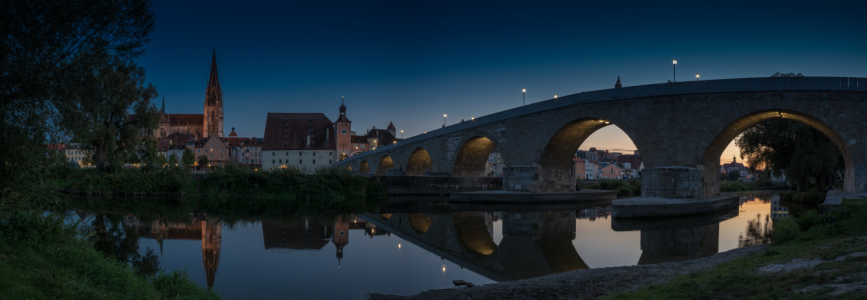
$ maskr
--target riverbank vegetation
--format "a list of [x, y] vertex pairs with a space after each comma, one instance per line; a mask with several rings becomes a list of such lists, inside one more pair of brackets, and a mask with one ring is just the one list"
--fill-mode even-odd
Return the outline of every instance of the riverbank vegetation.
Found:
[[317, 169], [313, 174], [306, 174], [299, 170], [292, 168], [282, 168], [266, 172], [237, 167], [231, 165], [221, 168], [217, 168], [207, 174], [201, 184], [201, 191], [205, 197], [221, 197], [232, 196], [250, 198], [272, 197], [294, 199], [302, 198], [306, 200], [310, 197], [333, 199], [363, 199], [369, 196], [375, 197], [387, 195], [385, 188], [377, 181], [336, 168], [325, 168]]
[[616, 192], [618, 198], [639, 197], [641, 194], [641, 183], [640, 179], [635, 178], [628, 180], [602, 179], [597, 183], [592, 184], [586, 187], [590, 189], [611, 190]]
[[648, 286], [634, 292], [614, 294], [608, 297], [614, 299], [734, 299], [743, 298], [766, 299], [863, 299], [863, 286], [867, 285], [867, 227], [867, 199], [846, 199], [840, 207], [826, 213], [809, 211], [797, 218], [777, 219], [773, 226], [774, 230], [773, 243], [764, 250], [701, 272], [684, 275], [665, 283]]
[[188, 195], [198, 195], [198, 185], [191, 175], [189, 171], [176, 167], [166, 167], [161, 169], [151, 169], [143, 168], [123, 169], [107, 172], [95, 169], [74, 169], [62, 178], [58, 178], [53, 181], [57, 188], [66, 192], [76, 194], [143, 195], [177, 196]]
[[767, 189], [784, 189], [788, 187], [783, 184], [773, 182], [769, 180], [759, 180], [751, 182], [731, 181], [724, 181], [726, 180], [720, 182], [720, 192], [730, 192], [751, 191]]

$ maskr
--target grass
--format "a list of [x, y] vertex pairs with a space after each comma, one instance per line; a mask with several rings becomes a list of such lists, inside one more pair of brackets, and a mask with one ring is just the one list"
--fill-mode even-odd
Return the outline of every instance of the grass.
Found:
[[[835, 262], [834, 258], [857, 252], [867, 251], [867, 200], [846, 199], [840, 207], [828, 213], [808, 212], [795, 219], [783, 219], [775, 221], [773, 243], [764, 250], [704, 271], [680, 276], [672, 281], [645, 287], [634, 292], [609, 295], [609, 299], [813, 299], [863, 299], [863, 293], [851, 292], [831, 296], [833, 289], [822, 285], [832, 283], [845, 283], [867, 272], [867, 255]], [[756, 269], [771, 264], [783, 264], [797, 258], [806, 259], [820, 258], [826, 261], [813, 268], [791, 272], [761, 273]]]
[[221, 299], [218, 295], [212, 291], [200, 288], [183, 272], [160, 273], [151, 278], [136, 275], [132, 267], [105, 256], [96, 250], [86, 241], [77, 237], [78, 233], [75, 224], [65, 224], [62, 217], [32, 212], [15, 212], [0, 220], [0, 289], [4, 298], [13, 299]]
[[819, 192], [815, 189], [799, 192], [784, 192], [780, 193], [780, 200], [783, 201], [798, 203], [816, 204], [820, 204], [824, 202], [827, 192]]

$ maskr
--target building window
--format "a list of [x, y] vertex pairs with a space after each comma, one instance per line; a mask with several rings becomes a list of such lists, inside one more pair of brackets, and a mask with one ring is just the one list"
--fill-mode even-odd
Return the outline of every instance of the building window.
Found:
[[276, 154], [276, 152], [272, 152], [272, 156], [275, 156]]
[[329, 164], [332, 164], [332, 160], [329, 160]]
[[272, 164], [276, 163], [276, 161], [272, 159]]
[[317, 154], [314, 152], [311, 154], [314, 156]]
[[289, 153], [288, 152], [284, 153], [286, 154], [287, 157]]
[[312, 163], [315, 164], [316, 162], [315, 158]]
[[303, 163], [302, 162], [299, 158], [299, 165]]

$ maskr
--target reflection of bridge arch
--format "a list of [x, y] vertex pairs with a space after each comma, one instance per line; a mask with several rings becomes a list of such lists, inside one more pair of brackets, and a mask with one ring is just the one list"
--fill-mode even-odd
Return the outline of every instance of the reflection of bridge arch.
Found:
[[481, 212], [457, 212], [451, 214], [454, 224], [454, 229], [459, 240], [466, 249], [470, 252], [477, 255], [490, 255], [497, 249], [497, 245], [493, 240], [488, 230], [488, 226], [485, 219], [485, 214]]
[[496, 146], [492, 140], [483, 136], [477, 136], [467, 140], [460, 148], [455, 159], [453, 168], [452, 175], [458, 177], [480, 177], [484, 176], [485, 166], [485, 162]]
[[407, 215], [408, 220], [412, 228], [415, 232], [419, 234], [423, 234], [427, 232], [431, 225], [433, 221], [433, 217], [427, 214], [421, 213], [412, 213]]
[[[445, 214], [393, 213], [387, 220], [380, 215], [368, 215], [364, 217], [373, 224], [433, 253], [489, 278], [499, 281], [506, 281], [530, 278], [565, 271], [588, 268], [572, 245], [575, 232], [575, 211], [559, 212], [504, 213], [502, 221], [504, 237], [499, 245], [495, 244], [489, 231], [494, 221], [493, 214], [482, 212], [457, 212]], [[423, 230], [418, 230], [419, 225], [431, 224]]]
[[406, 167], [406, 175], [424, 175], [425, 171], [434, 171], [431, 157], [428, 152], [423, 148], [419, 147], [414, 150], [410, 156], [407, 162]]

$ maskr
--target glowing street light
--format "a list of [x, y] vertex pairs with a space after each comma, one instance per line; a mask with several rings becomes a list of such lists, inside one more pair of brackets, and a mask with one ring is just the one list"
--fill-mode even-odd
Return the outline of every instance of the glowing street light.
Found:
[[558, 97], [558, 96], [556, 93], [554, 96], [554, 99], [557, 99]]
[[447, 114], [442, 115], [444, 116], [444, 123], [443, 127], [447, 126], [446, 125]]
[[403, 136], [404, 130], [401, 130], [401, 136], [402, 140], [404, 137]]
[[674, 74], [673, 82], [676, 82], [676, 70], [677, 60], [675, 59], [672, 60], [674, 71], [673, 76]]
[[524, 89], [526, 88], [522, 89], [522, 96], [523, 94], [522, 98], [523, 104], [521, 105], [525, 105], [525, 101], [526, 89]]
[[698, 74], [697, 72], [695, 75], [697, 82], [699, 80], [700, 76], [699, 72]]

